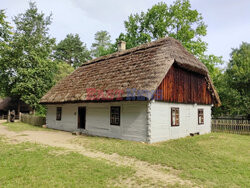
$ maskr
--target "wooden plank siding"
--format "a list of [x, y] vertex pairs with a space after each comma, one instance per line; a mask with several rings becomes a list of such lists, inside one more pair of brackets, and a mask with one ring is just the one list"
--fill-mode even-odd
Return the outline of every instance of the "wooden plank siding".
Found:
[[181, 103], [188, 103], [207, 104], [211, 104], [213, 103], [211, 94], [209, 90], [207, 88], [207, 83], [205, 79], [205, 76], [192, 72], [186, 70], [179, 67], [175, 64], [170, 68], [170, 69], [160, 85], [159, 86], [156, 92], [157, 93], [161, 93], [162, 95], [161, 99], [155, 97], [155, 100], [160, 101], [172, 102]]

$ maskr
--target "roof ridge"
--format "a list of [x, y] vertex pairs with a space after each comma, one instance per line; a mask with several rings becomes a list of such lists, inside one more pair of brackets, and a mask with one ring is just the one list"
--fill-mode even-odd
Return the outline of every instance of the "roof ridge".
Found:
[[[133, 52], [137, 52], [138, 51], [147, 49], [152, 48], [159, 45], [156, 45], [164, 41], [171, 40], [180, 43], [179, 41], [171, 37], [164, 37], [148, 43], [145, 43], [135, 47], [122, 51], [118, 52], [120, 51], [114, 52], [114, 53], [99, 57], [88, 61], [84, 63], [79, 67], [81, 67], [96, 63], [101, 61], [110, 59], [129, 54]], [[160, 45], [162, 45], [161, 43]]]

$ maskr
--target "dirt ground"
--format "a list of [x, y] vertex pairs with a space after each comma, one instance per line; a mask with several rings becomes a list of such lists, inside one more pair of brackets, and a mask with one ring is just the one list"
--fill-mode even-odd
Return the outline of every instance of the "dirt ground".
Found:
[[[2, 121], [0, 119], [0, 135], [4, 136], [12, 143], [30, 142], [45, 145], [56, 147], [60, 147], [66, 149], [66, 151], [72, 151], [77, 152], [83, 155], [91, 158], [100, 159], [104, 159], [110, 163], [114, 163], [119, 166], [128, 166], [132, 168], [136, 171], [135, 176], [137, 177], [117, 182], [112, 182], [118, 185], [122, 185], [128, 187], [134, 187], [138, 179], [141, 183], [137, 187], [147, 187], [148, 184], [155, 185], [166, 185], [178, 185], [190, 187], [196, 187], [196, 185], [190, 181], [181, 179], [178, 175], [177, 176], [178, 172], [170, 167], [158, 165], [153, 165], [146, 162], [142, 161], [132, 158], [122, 156], [115, 154], [110, 155], [97, 151], [93, 151], [83, 147], [84, 146], [72, 142], [72, 140], [77, 137], [68, 132], [60, 131], [29, 131], [17, 132], [9, 131], [7, 127], [1, 125]], [[142, 183], [145, 182], [145, 184]]]

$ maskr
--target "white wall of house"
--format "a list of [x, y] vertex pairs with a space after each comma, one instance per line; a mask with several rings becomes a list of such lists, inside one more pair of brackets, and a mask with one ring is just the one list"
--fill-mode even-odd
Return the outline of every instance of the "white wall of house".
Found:
[[[86, 107], [86, 130], [79, 130], [85, 132], [91, 135], [110, 137], [124, 139], [128, 140], [141, 141], [146, 142], [147, 126], [147, 106], [148, 102], [142, 101], [125, 101], [121, 102], [116, 102], [94, 103], [79, 103], [71, 104], [51, 105], [47, 105], [47, 126], [50, 128], [68, 131], [78, 131], [78, 107]], [[120, 126], [110, 125], [110, 106], [121, 106], [121, 117]], [[62, 107], [62, 119], [59, 121], [56, 120], [56, 107]]]
[[[101, 136], [124, 139], [128, 140], [141, 141], [145, 142], [148, 141], [152, 143], [172, 139], [188, 136], [192, 133], [198, 132], [201, 134], [209, 133], [211, 130], [211, 105], [182, 104], [178, 103], [171, 103], [155, 101], [148, 102], [140, 101], [124, 101], [122, 102], [90, 103], [63, 104], [61, 105], [48, 105], [47, 118], [47, 126], [50, 128], [68, 131], [82, 131], [88, 133], [86, 134]], [[119, 126], [110, 125], [110, 106], [121, 106], [121, 121]], [[78, 107], [86, 107], [86, 129], [84, 130], [78, 129]], [[179, 117], [180, 125], [175, 127], [171, 127], [171, 107], [179, 107]], [[198, 109], [204, 109], [204, 124], [198, 126]], [[56, 107], [62, 107], [62, 119], [59, 121], [56, 120]]]
[[[151, 137], [150, 142], [156, 142], [183, 137], [190, 135], [190, 133], [194, 133], [198, 132], [201, 134], [203, 134], [211, 132], [211, 105], [184, 104], [176, 103], [171, 103], [155, 101], [150, 102], [151, 122]], [[179, 108], [179, 126], [171, 127], [171, 107], [175, 107]], [[204, 124], [198, 126], [198, 109], [203, 109], [204, 113]]]

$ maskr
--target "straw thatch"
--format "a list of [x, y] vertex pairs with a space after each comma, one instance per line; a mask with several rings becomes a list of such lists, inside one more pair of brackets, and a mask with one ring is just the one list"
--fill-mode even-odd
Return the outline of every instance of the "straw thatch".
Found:
[[0, 98], [0, 111], [5, 111], [5, 112], [9, 110], [16, 110], [17, 112], [18, 108], [18, 105], [20, 105], [20, 111], [23, 112], [27, 112], [32, 111], [32, 108], [28, 105], [22, 101], [14, 98], [8, 97], [4, 97], [6, 98]]
[[[144, 44], [140, 46], [124, 51], [101, 57], [90, 61], [84, 64], [58, 83], [39, 101], [44, 104], [55, 103], [64, 103], [86, 101], [87, 99], [87, 89], [92, 88], [104, 90], [126, 90], [128, 88], [134, 88], [138, 90], [150, 90], [148, 91], [156, 90], [167, 73], [172, 64], [176, 63], [184, 69], [204, 75], [210, 83], [212, 93], [218, 105], [220, 102], [219, 98], [208, 75], [208, 71], [205, 65], [202, 63], [185, 49], [180, 42], [172, 38], [168, 37], [150, 43]], [[127, 97], [126, 91], [121, 97]]]
[[9, 97], [5, 97], [7, 98], [0, 98], [0, 110], [6, 111], [9, 110], [9, 106], [12, 106], [11, 101], [12, 99]]

